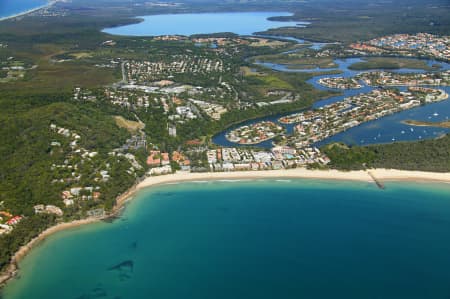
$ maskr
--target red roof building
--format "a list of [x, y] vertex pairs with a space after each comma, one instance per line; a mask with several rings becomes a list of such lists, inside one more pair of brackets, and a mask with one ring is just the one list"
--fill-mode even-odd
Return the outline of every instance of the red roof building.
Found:
[[150, 154], [147, 159], [147, 165], [153, 167], [160, 166], [161, 162], [160, 156], [161, 156], [159, 151], [151, 151]]
[[14, 217], [7, 221], [6, 224], [9, 225], [13, 225], [17, 224], [21, 221], [23, 217], [19, 216], [14, 216]]

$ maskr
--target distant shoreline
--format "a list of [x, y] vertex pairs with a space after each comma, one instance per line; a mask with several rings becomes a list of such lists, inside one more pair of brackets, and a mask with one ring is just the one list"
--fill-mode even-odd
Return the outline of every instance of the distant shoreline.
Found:
[[422, 182], [450, 183], [450, 172], [442, 173], [415, 171], [410, 171], [387, 169], [373, 169], [369, 171], [351, 171], [347, 172], [335, 170], [310, 170], [303, 168], [283, 170], [246, 171], [226, 172], [218, 172], [196, 173], [180, 172], [173, 174], [148, 177], [141, 182], [134, 185], [116, 199], [116, 204], [111, 213], [102, 217], [94, 218], [90, 218], [57, 224], [47, 229], [18, 250], [13, 257], [9, 266], [0, 275], [0, 288], [5, 286], [5, 284], [16, 276], [19, 270], [18, 264], [32, 249], [50, 236], [60, 231], [98, 222], [119, 215], [126, 203], [130, 201], [138, 191], [159, 185], [165, 185], [173, 183], [204, 181], [236, 180], [275, 179], [315, 179], [339, 181], [344, 181], [373, 182], [375, 186], [374, 177], [379, 181]]
[[53, 0], [49, 1], [45, 4], [38, 7], [33, 8], [10, 16], [0, 17], [0, 22], [3, 21], [16, 18], [18, 17], [22, 17], [26, 15], [37, 11], [42, 9], [50, 7], [57, 3], [60, 0]]

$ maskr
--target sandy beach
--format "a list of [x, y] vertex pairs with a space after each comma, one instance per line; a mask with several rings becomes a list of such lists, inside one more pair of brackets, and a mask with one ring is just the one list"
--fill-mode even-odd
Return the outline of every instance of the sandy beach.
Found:
[[440, 173], [413, 171], [407, 171], [387, 169], [376, 169], [368, 171], [352, 171], [346, 172], [334, 170], [309, 170], [302, 168], [283, 170], [229, 172], [215, 173], [210, 172], [206, 173], [197, 173], [179, 172], [175, 174], [148, 177], [141, 182], [136, 184], [123, 194], [117, 198], [117, 203], [113, 211], [104, 217], [100, 218], [91, 218], [64, 223], [61, 223], [49, 228], [18, 250], [12, 259], [11, 263], [8, 268], [4, 272], [0, 274], [0, 286], [4, 285], [5, 283], [16, 275], [18, 270], [18, 264], [30, 251], [34, 247], [51, 235], [60, 231], [80, 226], [97, 222], [109, 217], [116, 216], [121, 210], [126, 202], [132, 199], [135, 193], [140, 190], [154, 186], [179, 182], [198, 181], [221, 180], [262, 179], [315, 179], [349, 181], [373, 182], [375, 185], [374, 178], [382, 182], [390, 181], [423, 182], [450, 183], [450, 173]]
[[369, 172], [380, 181], [406, 181], [450, 183], [450, 173], [439, 173], [415, 171], [408, 171], [385, 169], [379, 169], [367, 171], [352, 171], [346, 172], [334, 170], [309, 170], [302, 168], [283, 170], [261, 171], [226, 172], [218, 173], [186, 173], [180, 172], [171, 175], [148, 177], [136, 186], [137, 190], [160, 184], [188, 181], [205, 180], [236, 179], [259, 179], [263, 178], [270, 179], [283, 179], [295, 178], [314, 179], [373, 182], [373, 179]]
[[21, 17], [39, 10], [50, 7], [57, 3], [60, 0], [51, 0], [53, 1], [48, 1], [48, 3], [44, 5], [25, 11], [12, 15], [4, 17], [0, 17], [0, 22], [5, 20], [12, 19], [19, 17]]
[[70, 222], [62, 223], [56, 225], [51, 227], [44, 231], [25, 245], [20, 248], [15, 254], [11, 261], [11, 263], [3, 273], [0, 273], [0, 286], [3, 286], [5, 283], [16, 275], [18, 270], [18, 262], [22, 259], [37, 245], [51, 235], [57, 232], [71, 228], [74, 228], [79, 226], [88, 224], [96, 222], [100, 220], [99, 218], [88, 218], [86, 219], [78, 220]]

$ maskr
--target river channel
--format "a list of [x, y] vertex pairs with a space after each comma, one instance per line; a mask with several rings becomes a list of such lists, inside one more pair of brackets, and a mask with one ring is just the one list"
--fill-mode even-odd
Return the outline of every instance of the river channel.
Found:
[[[350, 145], [361, 145], [387, 143], [391, 143], [397, 141], [410, 141], [434, 138], [438, 137], [450, 132], [450, 129], [434, 127], [418, 127], [405, 124], [402, 122], [410, 119], [420, 121], [439, 122], [448, 120], [450, 116], [450, 100], [443, 101], [407, 110], [381, 118], [377, 120], [365, 123], [328, 138], [316, 144], [316, 146], [321, 146], [333, 142], [343, 142]], [[315, 72], [326, 72], [339, 70], [342, 73], [334, 75], [321, 75], [315, 76], [307, 82], [319, 90], [332, 90], [341, 92], [341, 95], [320, 100], [315, 102], [312, 108], [318, 108], [338, 101], [342, 101], [345, 98], [372, 91], [375, 88], [362, 83], [363, 87], [359, 89], [349, 89], [345, 90], [328, 88], [323, 86], [318, 83], [319, 79], [326, 77], [353, 77], [365, 71], [356, 71], [349, 69], [349, 66], [355, 63], [363, 61], [362, 58], [348, 58], [346, 59], [335, 59], [336, 68], [296, 69], [289, 68], [290, 65], [264, 62], [257, 62], [257, 64], [279, 72]], [[294, 124], [287, 125], [279, 123], [278, 119], [282, 116], [293, 114], [292, 112], [281, 114], [268, 116], [242, 122], [231, 127], [213, 137], [213, 142], [222, 146], [246, 146], [228, 141], [224, 136], [230, 131], [238, 127], [251, 124], [262, 121], [272, 121], [285, 127], [288, 134], [292, 134]], [[441, 71], [450, 69], [450, 64], [434, 60], [426, 60], [428, 66], [439, 65]], [[402, 73], [421, 73], [425, 70], [401, 68], [394, 70], [387, 70], [391, 72]], [[268, 148], [272, 147], [272, 142], [268, 140], [256, 145], [257, 147]], [[439, 86], [438, 88], [442, 89], [450, 94], [450, 86]], [[405, 90], [407, 87], [398, 86], [399, 90]], [[323, 46], [320, 44], [312, 44], [316, 48]], [[302, 39], [297, 41], [302, 44]]]

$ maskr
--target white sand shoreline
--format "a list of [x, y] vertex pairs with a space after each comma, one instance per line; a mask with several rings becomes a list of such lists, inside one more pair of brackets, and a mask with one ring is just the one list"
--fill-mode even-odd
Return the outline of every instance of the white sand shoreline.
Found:
[[291, 179], [295, 178], [302, 179], [316, 179], [331, 180], [350, 181], [373, 182], [373, 178], [369, 174], [370, 171], [379, 181], [396, 181], [433, 182], [450, 183], [450, 173], [441, 173], [414, 171], [408, 171], [385, 169], [376, 169], [368, 171], [352, 171], [346, 172], [334, 170], [310, 170], [302, 168], [296, 168], [298, 169], [282, 170], [254, 171], [205, 173], [187, 173], [179, 172], [175, 174], [149, 177], [144, 180], [136, 186], [137, 190], [160, 184], [165, 184], [188, 181], [202, 181], [232, 179], [236, 180], [241, 179]]
[[52, 6], [58, 2], [58, 0], [52, 0], [47, 3], [38, 7], [33, 8], [16, 14], [10, 15], [11, 16], [0, 17], [0, 22], [3, 21], [16, 18], [18, 17], [22, 17], [26, 15], [37, 11], [42, 9], [47, 8]]
[[351, 181], [375, 183], [369, 172], [378, 180], [383, 182], [390, 181], [398, 181], [424, 183], [428, 183], [432, 182], [450, 184], [450, 172], [446, 173], [441, 173], [414, 171], [407, 171], [387, 169], [375, 169], [368, 171], [352, 171], [346, 172], [334, 170], [308, 170], [304, 168], [286, 170], [248, 171], [237, 172], [205, 173], [194, 173], [180, 172], [173, 174], [149, 177], [134, 186], [117, 198], [116, 205], [110, 214], [102, 218], [90, 218], [57, 224], [49, 228], [18, 250], [12, 259], [10, 264], [4, 272], [0, 274], [0, 287], [4, 286], [8, 281], [15, 277], [18, 271], [18, 264], [34, 247], [53, 234], [60, 231], [88, 224], [95, 223], [109, 217], [118, 215], [126, 203], [131, 200], [138, 191], [158, 185], [168, 185], [183, 182], [189, 182], [196, 181], [200, 182], [215, 181], [249, 181], [259, 179], [285, 180], [290, 179], [312, 179], [342, 181]]

